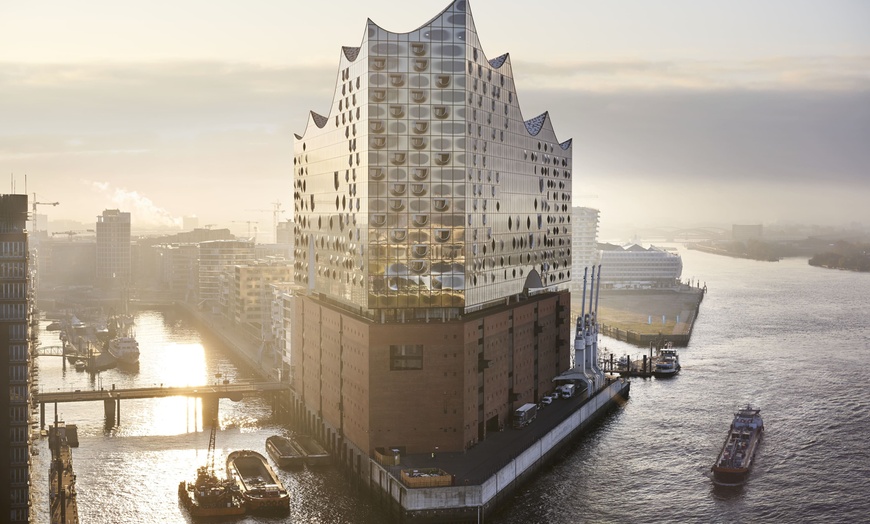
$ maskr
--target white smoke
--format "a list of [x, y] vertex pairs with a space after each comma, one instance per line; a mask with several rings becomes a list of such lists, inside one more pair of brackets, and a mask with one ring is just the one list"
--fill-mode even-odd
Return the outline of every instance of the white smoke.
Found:
[[131, 221], [134, 229], [141, 230], [172, 228], [180, 228], [182, 224], [182, 219], [174, 216], [167, 210], [156, 205], [151, 199], [136, 191], [130, 191], [124, 188], [112, 187], [108, 182], [91, 182], [92, 186], [112, 203], [106, 208], [116, 208], [122, 211], [131, 213]]

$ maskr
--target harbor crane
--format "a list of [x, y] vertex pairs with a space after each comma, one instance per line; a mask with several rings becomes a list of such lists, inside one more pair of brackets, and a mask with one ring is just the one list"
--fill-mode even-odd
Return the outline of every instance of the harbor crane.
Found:
[[55, 206], [59, 205], [59, 202], [38, 202], [37, 199], [36, 193], [33, 194], [32, 211], [32, 218], [34, 234], [38, 230], [37, 225], [37, 205], [46, 205]]

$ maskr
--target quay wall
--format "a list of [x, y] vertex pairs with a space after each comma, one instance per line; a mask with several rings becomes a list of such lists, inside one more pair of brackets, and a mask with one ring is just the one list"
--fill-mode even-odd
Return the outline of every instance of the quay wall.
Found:
[[687, 347], [690, 341], [695, 321], [699, 314], [701, 304], [706, 293], [706, 288], [691, 291], [696, 294], [696, 299], [688, 311], [688, 316], [674, 327], [671, 333], [656, 332], [652, 333], [648, 332], [644, 333], [626, 329], [620, 328], [618, 323], [608, 324], [601, 322], [599, 330], [600, 334], [641, 347], [648, 347], [652, 344], [660, 345], [669, 340], [675, 347]]
[[431, 524], [446, 522], [473, 522], [492, 513], [519, 487], [559, 454], [561, 450], [579, 436], [594, 422], [628, 397], [631, 382], [621, 379], [610, 383], [600, 392], [582, 405], [557, 426], [508, 463], [480, 485], [458, 486], [430, 488], [407, 488], [387, 470], [375, 461], [371, 460], [371, 475], [369, 479], [372, 489], [381, 492], [372, 494], [377, 500], [389, 495], [390, 513], [400, 521]]

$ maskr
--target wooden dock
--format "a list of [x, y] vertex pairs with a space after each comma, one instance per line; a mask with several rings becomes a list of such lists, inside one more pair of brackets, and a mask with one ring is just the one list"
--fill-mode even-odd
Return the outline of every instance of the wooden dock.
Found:
[[55, 421], [55, 425], [50, 427], [49, 434], [49, 446], [52, 457], [49, 476], [50, 520], [51, 524], [78, 524], [77, 497], [71, 451], [66, 432], [66, 427], [64, 423]]

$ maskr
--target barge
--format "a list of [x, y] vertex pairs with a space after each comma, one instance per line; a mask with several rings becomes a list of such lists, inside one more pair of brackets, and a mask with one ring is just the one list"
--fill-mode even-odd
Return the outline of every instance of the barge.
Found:
[[227, 477], [233, 481], [239, 489], [247, 510], [253, 513], [264, 513], [268, 512], [281, 513], [289, 513], [289, 494], [265, 458], [261, 454], [251, 450], [239, 450], [228, 454], [226, 465]]
[[301, 435], [296, 437], [296, 441], [299, 445], [305, 455], [305, 464], [310, 467], [327, 466], [330, 462], [331, 457], [329, 452], [316, 440], [312, 437], [307, 435]]
[[267, 438], [266, 443], [266, 449], [268, 453], [279, 467], [284, 468], [300, 468], [304, 465], [306, 456], [305, 453], [298, 444], [293, 439], [277, 435], [274, 435]]
[[714, 482], [721, 485], [736, 485], [745, 481], [751, 468], [753, 460], [764, 431], [760, 410], [747, 405], [735, 414], [724, 443], [715, 463], [711, 469], [714, 476]]

